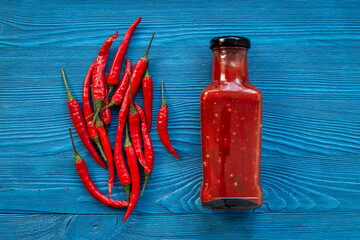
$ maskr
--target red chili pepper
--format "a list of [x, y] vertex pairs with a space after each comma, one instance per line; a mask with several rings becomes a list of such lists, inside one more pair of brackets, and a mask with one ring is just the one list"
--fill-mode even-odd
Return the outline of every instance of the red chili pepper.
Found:
[[[88, 116], [94, 113], [93, 112], [92, 106], [90, 102], [90, 83], [91, 85], [92, 72], [94, 68], [94, 64], [92, 64], [89, 69], [85, 78], [83, 89], [83, 104], [84, 116]], [[96, 144], [100, 151], [104, 159], [106, 159], [105, 155], [101, 146], [99, 136], [95, 126], [92, 126], [92, 124], [93, 118], [91, 117], [85, 120], [88, 132], [92, 141]]]
[[[118, 176], [121, 183], [124, 187], [128, 194], [130, 190], [131, 179], [126, 167], [122, 151], [122, 145], [123, 133], [127, 116], [129, 112], [130, 106], [130, 88], [128, 88], [120, 110], [119, 112], [118, 125], [116, 136], [114, 151], [114, 155], [115, 163], [117, 170]], [[133, 79], [133, 83], [136, 87], [131, 90], [134, 97], [140, 85], [142, 77], [145, 71], [147, 63], [148, 57], [147, 59], [148, 54], [154, 34], [153, 35], [148, 48], [144, 56], [138, 61], [134, 67], [133, 74], [132, 73]]]
[[126, 130], [125, 128], [126, 134], [125, 145], [124, 147], [127, 158], [130, 171], [131, 175], [132, 185], [131, 196], [127, 211], [126, 211], [123, 222], [124, 223], [130, 215], [134, 208], [137, 202], [139, 196], [140, 188], [140, 178], [139, 169], [135, 152], [128, 134], [128, 130], [127, 123], [126, 124]]
[[[132, 94], [134, 98], [141, 84], [142, 78], [145, 72], [147, 65], [148, 57], [148, 53], [155, 33], [153, 33], [152, 37], [146, 52], [143, 57], [141, 57], [135, 65], [132, 74]], [[130, 87], [129, 87], [126, 92], [119, 114], [119, 118], [121, 112], [125, 118], [128, 114], [130, 109]], [[124, 129], [124, 126], [121, 128]]]
[[149, 74], [148, 70], [150, 62], [150, 59], [149, 59], [145, 75], [142, 81], [142, 86], [144, 101], [144, 107], [146, 115], [147, 125], [150, 133], [152, 121], [152, 117], [153, 97], [153, 81], [150, 75]]
[[111, 99], [111, 102], [108, 104], [103, 108], [100, 110], [104, 110], [111, 107], [120, 105], [122, 103], [125, 93], [129, 86], [129, 77], [131, 73], [132, 68], [131, 67], [131, 63], [129, 59], [127, 57], [126, 60], [126, 65], [125, 70], [119, 85], [118, 86]]
[[144, 173], [145, 177], [145, 180], [141, 194], [142, 197], [147, 182], [153, 169], [154, 159], [154, 151], [153, 146], [150, 135], [149, 133], [147, 124], [144, 111], [143, 110], [138, 104], [134, 102], [134, 104], [139, 114], [141, 121], [141, 129], [142, 137], [144, 145], [144, 154], [147, 165], [149, 167], [150, 171], [151, 172], [146, 172]]
[[[103, 109], [105, 110], [101, 110], [101, 119], [104, 125], [106, 131], [108, 134], [108, 130], [111, 122], [111, 110], [109, 109]], [[107, 95], [108, 89], [107, 75], [105, 73], [106, 88], [105, 86], [106, 93]], [[109, 104], [109, 98], [107, 98], [104, 104], [107, 105]]]
[[122, 63], [128, 47], [132, 35], [138, 25], [141, 21], [142, 17], [139, 17], [129, 28], [125, 34], [123, 38], [122, 42], [118, 49], [113, 61], [110, 69], [108, 83], [109, 81], [109, 94], [111, 93], [115, 85], [117, 85], [119, 80]]
[[126, 166], [125, 163], [122, 151], [122, 146], [123, 130], [124, 130], [123, 126], [126, 125], [121, 122], [126, 121], [126, 117], [121, 119], [119, 117], [119, 122], [116, 135], [114, 151], [114, 160], [117, 172], [118, 177], [120, 182], [124, 188], [127, 194], [127, 198], [129, 199], [130, 191], [131, 178]]
[[[118, 31], [117, 33], [109, 37], [105, 42], [101, 48], [98, 54], [98, 56], [94, 63], [94, 68], [92, 78], [95, 100], [95, 104], [94, 108], [95, 116], [97, 116], [100, 111], [101, 108], [104, 103], [106, 95], [105, 86], [105, 81], [104, 77], [105, 69], [109, 52], [111, 46], [113, 41], [118, 37]], [[93, 125], [95, 121], [95, 119], [94, 118], [92, 124]]]
[[111, 199], [101, 193], [95, 185], [91, 178], [84, 160], [77, 152], [74, 144], [73, 137], [71, 132], [71, 128], [69, 128], [70, 136], [71, 136], [72, 144], [75, 156], [75, 164], [77, 172], [85, 187], [90, 194], [92, 196], [97, 200], [102, 203], [108, 206], [115, 208], [123, 208], [127, 207], [128, 203], [127, 201], [119, 201]]
[[150, 171], [149, 167], [148, 167], [144, 156], [142, 151], [142, 147], [140, 131], [140, 119], [139, 114], [135, 107], [133, 103], [132, 94], [132, 85], [131, 74], [130, 76], [130, 84], [131, 106], [129, 116], [129, 122], [130, 134], [134, 149], [141, 165], [144, 167], [144, 171], [145, 173], [149, 173]]
[[171, 144], [170, 141], [167, 129], [168, 121], [168, 109], [167, 104], [165, 100], [164, 95], [163, 82], [161, 82], [162, 94], [162, 103], [161, 108], [158, 114], [157, 123], [157, 128], [160, 140], [169, 152], [173, 154], [177, 159], [180, 159], [177, 154], [175, 150]]
[[110, 198], [111, 198], [112, 189], [114, 184], [115, 175], [115, 171], [114, 167], [113, 158], [110, 140], [109, 139], [106, 131], [101, 120], [97, 116], [96, 123], [96, 128], [100, 136], [101, 143], [105, 151], [106, 156], [108, 164], [109, 170], [109, 177], [108, 186]]
[[106, 165], [96, 151], [92, 143], [89, 135], [87, 130], [83, 115], [79, 103], [71, 93], [68, 86], [63, 68], [62, 70], [62, 74], [66, 88], [68, 97], [68, 105], [72, 121], [78, 133], [78, 134], [84, 145], [92, 156], [93, 156], [96, 162], [101, 166], [107, 170], [107, 166]]
[[[99, 133], [101, 142], [105, 151], [107, 161], [109, 169], [109, 178], [108, 183], [109, 195], [111, 199], [111, 197], [112, 190], [114, 183], [115, 175], [115, 171], [114, 167], [112, 149], [111, 144], [107, 133], [103, 123], [97, 115], [96, 117], [96, 124], [95, 124], [97, 132]], [[91, 86], [92, 97], [94, 101], [93, 88], [92, 86]]]

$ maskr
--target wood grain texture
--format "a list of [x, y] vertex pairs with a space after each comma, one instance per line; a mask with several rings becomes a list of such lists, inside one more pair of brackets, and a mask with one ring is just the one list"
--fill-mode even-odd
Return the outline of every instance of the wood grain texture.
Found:
[[[262, 239], [355, 238], [359, 236], [360, 160], [360, 1], [246, 1], [141, 1], [82, 2], [78, 1], [1, 1], [0, 16], [0, 129], [0, 239], [97, 239], [125, 237], [129, 239], [157, 238], [166, 239], [192, 239], [247, 238]], [[66, 102], [66, 93], [60, 73], [61, 66], [65, 69], [71, 91], [80, 102], [83, 80], [103, 41], [117, 30], [122, 35], [130, 24], [140, 16], [144, 18], [134, 34], [127, 53], [133, 64], [144, 54], [152, 32], [157, 32], [150, 52], [151, 62], [150, 73], [154, 80], [154, 117], [161, 104], [160, 81], [165, 80], [165, 92], [170, 113], [169, 124], [170, 137], [182, 161], [177, 161], [162, 146], [155, 129], [151, 133], [155, 150], [155, 165], [153, 174], [129, 221], [121, 225], [123, 210], [111, 209], [96, 202], [84, 189], [74, 167], [74, 160], [67, 128], [72, 125]], [[211, 77], [211, 52], [208, 48], [209, 39], [221, 35], [239, 35], [249, 37], [253, 43], [249, 53], [249, 69], [251, 82], [262, 91], [264, 103], [261, 182], [264, 190], [264, 205], [261, 209], [239, 211], [207, 210], [200, 208], [199, 189], [201, 182], [201, 159], [199, 97], [201, 90], [207, 86]], [[105, 194], [107, 189], [107, 173], [97, 166], [75, 134], [77, 149], [85, 159], [94, 181]], [[109, 138], [114, 145], [118, 109], [114, 109]], [[114, 187], [114, 199], [125, 199], [124, 192], [117, 181]], [[120, 40], [116, 40], [110, 52], [110, 60], [114, 55]], [[142, 90], [135, 99], [142, 106]]]
[[[143, 215], [133, 214], [125, 224], [121, 224], [122, 216], [114, 215], [80, 215], [58, 214], [0, 214], [0, 220], [4, 222], [4, 226], [0, 231], [0, 239], [75, 239], [148, 239], [219, 239], [225, 237], [229, 239], [305, 239], [313, 238], [320, 239], [358, 239], [356, 232], [360, 225], [357, 219], [360, 212], [353, 212], [334, 215], [330, 213], [286, 214], [281, 213], [273, 214], [214, 214], [210, 215], [194, 214], [141, 214]], [[15, 226], [22, 226], [21, 231]]]

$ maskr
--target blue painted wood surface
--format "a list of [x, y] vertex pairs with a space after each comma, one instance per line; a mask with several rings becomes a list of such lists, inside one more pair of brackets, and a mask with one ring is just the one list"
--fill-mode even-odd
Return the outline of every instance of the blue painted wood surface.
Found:
[[[0, 16], [0, 129], [0, 239], [117, 239], [121, 237], [128, 239], [250, 239], [262, 239], [357, 238], [360, 234], [360, 122], [360, 1], [193, 1], [158, 1], [110, 1], [106, 2], [42, 1], [1, 1]], [[154, 79], [154, 106], [161, 105], [160, 80], [166, 81], [165, 90], [170, 110], [169, 130], [173, 143], [182, 160], [176, 161], [161, 145], [155, 127], [152, 133], [156, 160], [153, 174], [145, 192], [128, 221], [122, 225], [124, 210], [111, 209], [93, 200], [83, 187], [74, 167], [74, 160], [67, 129], [71, 124], [66, 103], [66, 95], [59, 69], [64, 66], [72, 93], [81, 101], [82, 83], [88, 67], [95, 57], [103, 41], [117, 30], [122, 34], [138, 16], [144, 17], [131, 41], [127, 56], [135, 63], [145, 50], [152, 32], [156, 34], [150, 54], [152, 60], [150, 72]], [[202, 89], [209, 83], [211, 75], [211, 53], [207, 45], [211, 38], [220, 35], [239, 35], [249, 37], [253, 46], [249, 53], [250, 81], [263, 92], [264, 102], [262, 172], [262, 184], [264, 191], [264, 205], [260, 209], [239, 211], [203, 210], [199, 202], [199, 189], [201, 182], [199, 96]], [[77, 149], [87, 161], [89, 170], [95, 182], [103, 192], [107, 192], [107, 174], [95, 164], [76, 135]], [[126, 198], [122, 189], [117, 181], [114, 190], [114, 199]], [[116, 124], [111, 125], [110, 138], [114, 144]], [[119, 40], [110, 51], [110, 60], [114, 56]], [[140, 91], [136, 100], [142, 105], [142, 95]], [[117, 120], [117, 109], [113, 113], [113, 123]]]

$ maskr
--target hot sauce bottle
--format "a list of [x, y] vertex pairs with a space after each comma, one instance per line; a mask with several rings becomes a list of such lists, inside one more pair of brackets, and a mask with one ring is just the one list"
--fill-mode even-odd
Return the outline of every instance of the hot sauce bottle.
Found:
[[203, 173], [203, 181], [201, 189], [201, 205], [205, 208], [236, 208], [240, 209], [261, 207], [263, 200], [263, 195], [260, 183], [261, 141], [262, 117], [262, 93], [249, 82], [247, 54], [250, 44], [250, 39], [230, 36], [213, 38], [210, 42], [210, 48], [213, 52], [213, 66], [211, 83], [201, 92], [201, 126]]

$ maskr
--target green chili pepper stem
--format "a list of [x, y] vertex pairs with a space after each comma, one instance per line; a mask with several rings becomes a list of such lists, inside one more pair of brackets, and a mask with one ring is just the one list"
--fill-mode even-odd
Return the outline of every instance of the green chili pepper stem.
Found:
[[150, 42], [146, 52], [142, 58], [146, 61], [148, 60], [148, 53], [150, 49], [152, 43], [153, 37], [154, 39], [155, 31], [153, 34]]
[[123, 186], [127, 194], [127, 201], [129, 205], [130, 197], [130, 192], [131, 186], [132, 185], [128, 184]]
[[95, 143], [99, 150], [104, 160], [107, 161], [107, 159], [102, 147], [100, 141], [99, 137], [98, 136], [93, 138], [92, 137], [92, 141]]
[[[95, 119], [96, 125], [95, 125], [96, 127], [103, 126], [103, 124], [100, 118], [96, 115]], [[94, 101], [95, 97], [94, 96], [93, 87], [94, 86], [90, 85], [91, 94], [92, 96], [93, 104], [95, 104]]]
[[160, 106], [167, 107], [167, 104], [165, 100], [164, 93], [163, 81], [161, 81], [161, 85], [162, 95], [162, 105]]
[[73, 148], [75, 157], [75, 162], [77, 163], [81, 161], [82, 159], [82, 158], [78, 153], [75, 147], [75, 146], [71, 130], [71, 127], [69, 127], [69, 131], [71, 138]]
[[143, 77], [151, 77], [149, 74], [149, 73], [148, 69], [149, 71], [150, 58], [148, 60], [145, 76]]
[[131, 140], [130, 140], [128, 132], [128, 123], [126, 120], [125, 127], [126, 136], [125, 143], [125, 147], [132, 146]]
[[[116, 106], [116, 102], [112, 100], [111, 100], [109, 104], [106, 106], [100, 109], [100, 111], [102, 111], [111, 107]], [[94, 113], [90, 115], [85, 118], [86, 119], [87, 119], [95, 115], [95, 113]]]
[[61, 68], [63, 78], [66, 88], [68, 97], [68, 101], [75, 99], [75, 98], [72, 94], [69, 89], [68, 84], [66, 80], [65, 74], [63, 68]]
[[145, 180], [141, 194], [141, 198], [145, 189], [146, 184], [150, 176], [150, 173], [146, 172], [144, 173], [145, 177]]
[[[110, 83], [108, 85], [108, 92], [105, 98], [104, 103], [106, 102], [109, 97], [111, 93], [114, 88], [114, 85]], [[101, 109], [101, 111], [103, 110], [105, 109]]]
[[95, 101], [94, 108], [95, 109], [94, 113], [95, 111], [94, 116], [95, 116], [93, 122], [92, 121], [92, 126], [93, 126], [95, 122], [98, 117], [98, 115], [104, 102], [104, 101], [100, 99], [96, 99]]
[[130, 112], [128, 113], [133, 114], [137, 113], [137, 111], [135, 107], [133, 102], [132, 87], [132, 81], [131, 72], [130, 75], [130, 99], [131, 101]]

